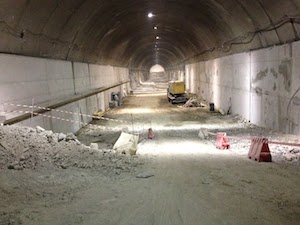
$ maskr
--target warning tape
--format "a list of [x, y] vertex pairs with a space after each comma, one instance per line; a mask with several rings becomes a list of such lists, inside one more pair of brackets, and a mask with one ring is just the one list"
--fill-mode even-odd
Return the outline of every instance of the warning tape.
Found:
[[86, 126], [88, 126], [102, 129], [103, 130], [120, 131], [123, 129], [110, 128], [98, 125], [86, 123], [85, 122], [77, 121], [69, 119], [53, 116], [38, 113], [29, 111], [13, 110], [7, 111], [9, 110], [0, 110], [0, 112], [11, 113], [17, 113], [28, 114], [26, 113], [32, 114], [37, 116], [41, 116], [43, 117], [55, 119], [72, 123], [77, 123]]
[[67, 114], [82, 116], [90, 118], [103, 120], [110, 121], [119, 122], [124, 123], [131, 124], [131, 122], [121, 120], [113, 119], [102, 117], [96, 116], [85, 114], [84, 114], [73, 112], [61, 110], [48, 108], [47, 107], [37, 106], [36, 105], [32, 106], [20, 104], [7, 103], [3, 103], [3, 105], [19, 107], [28, 108], [33, 108], [40, 109], [48, 111], [54, 111]]
[[295, 143], [281, 142], [270, 141], [266, 141], [266, 143], [271, 144], [284, 145], [289, 146], [300, 147], [300, 144], [299, 143]]
[[[262, 143], [271, 144], [284, 145], [289, 146], [300, 147], [300, 143], [295, 143], [283, 142], [273, 141], [265, 140], [263, 141], [262, 142]], [[256, 138], [256, 136], [246, 136], [240, 137], [232, 136], [228, 136], [226, 135], [227, 138], [238, 140], [243, 140], [248, 139], [253, 140], [251, 139]], [[206, 133], [213, 136], [217, 136], [217, 133], [208, 132]]]

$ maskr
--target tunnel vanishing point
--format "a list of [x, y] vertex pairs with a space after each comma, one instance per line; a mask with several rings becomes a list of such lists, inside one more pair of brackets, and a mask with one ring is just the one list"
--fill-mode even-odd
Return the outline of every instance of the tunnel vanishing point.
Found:
[[[300, 93], [300, 44], [299, 40], [300, 30], [300, 0], [159, 0], [155, 1], [143, 0], [11, 0], [1, 0], [0, 7], [0, 101], [4, 123], [29, 125], [29, 117], [12, 111], [20, 111], [20, 105], [42, 105], [47, 107], [89, 114], [108, 108], [112, 92], [120, 92], [123, 97], [132, 89], [135, 81], [146, 81], [151, 67], [158, 64], [164, 68], [169, 80], [183, 80], [188, 91], [226, 111], [230, 107], [232, 112], [255, 124], [287, 133], [300, 134]], [[36, 116], [30, 123], [63, 132], [80, 130], [81, 124], [64, 125], [65, 122], [58, 122], [51, 118]], [[50, 112], [40, 110], [41, 115]], [[79, 119], [72, 115], [69, 119]]]

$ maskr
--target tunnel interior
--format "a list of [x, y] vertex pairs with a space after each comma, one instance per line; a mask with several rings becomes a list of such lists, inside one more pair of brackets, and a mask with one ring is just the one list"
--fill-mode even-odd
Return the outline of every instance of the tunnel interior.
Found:
[[[296, 113], [299, 105], [298, 46], [300, 27], [299, 9], [300, 3], [294, 0], [262, 1], [232, 0], [228, 1], [218, 0], [161, 0], [157, 1], [137, 0], [120, 1], [76, 0], [39, 1], [35, 0], [5, 0], [0, 2], [0, 29], [1, 39], [0, 46], [2, 75], [1, 102], [8, 104], [22, 104], [43, 103], [62, 98], [72, 98], [77, 95], [99, 89], [119, 85], [113, 90], [126, 95], [129, 91], [141, 85], [158, 82], [165, 88], [168, 81], [180, 80], [184, 82], [188, 92], [195, 94], [209, 102], [214, 102], [217, 107], [226, 109], [231, 106], [234, 112], [257, 124], [290, 133], [298, 133], [300, 116]], [[110, 93], [102, 95], [93, 109], [89, 109], [90, 113], [97, 109], [107, 109]], [[151, 73], [151, 67], [158, 64], [164, 68], [164, 73]], [[266, 118], [270, 111], [276, 111], [271, 120]], [[22, 90], [19, 98], [14, 90]], [[263, 105], [275, 105], [279, 107], [264, 107]], [[130, 86], [126, 86], [125, 82], [130, 80]], [[272, 83], [271, 89], [266, 83]]]
[[[187, 93], [192, 93], [226, 111], [231, 111], [258, 125], [289, 133], [299, 133], [300, 116], [297, 112], [299, 108], [299, 68], [298, 61], [300, 22], [299, 12], [300, 2], [293, 0], [252, 0], [166, 0], [150, 1], [146, 0], [110, 1], [86, 0], [12, 0], [2, 0], [0, 4], [0, 28], [1, 40], [0, 44], [1, 88], [1, 103], [6, 103], [5, 110], [16, 110], [7, 105], [28, 105], [35, 103], [53, 107], [52, 101], [56, 101], [54, 106], [62, 106], [61, 102], [73, 103], [80, 100], [76, 97], [86, 93], [89, 97], [95, 95], [97, 99], [84, 110], [90, 113], [108, 108], [111, 92], [120, 92], [123, 97], [136, 87], [156, 83], [166, 90], [168, 81], [184, 81]], [[164, 68], [164, 72], [151, 72], [153, 65], [159, 65]], [[83, 109], [73, 106], [71, 110], [83, 111]]]
[[44, 224], [87, 225], [95, 224], [110, 225], [259, 225], [299, 225], [300, 213], [300, 0], [0, 0], [0, 225]]

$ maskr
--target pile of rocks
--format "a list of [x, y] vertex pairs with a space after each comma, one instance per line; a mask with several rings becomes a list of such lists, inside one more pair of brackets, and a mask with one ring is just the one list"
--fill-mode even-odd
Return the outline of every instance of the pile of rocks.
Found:
[[118, 154], [113, 150], [108, 149], [104, 150], [99, 149], [94, 144], [90, 147], [82, 144], [74, 134], [52, 133], [54, 132], [38, 127], [35, 129], [27, 127], [9, 126], [2, 126], [0, 129], [0, 170], [5, 168], [18, 170], [29, 169], [35, 169], [41, 167], [53, 166], [64, 169], [72, 167], [83, 168], [100, 168], [104, 171], [119, 174], [124, 171], [129, 172], [139, 164], [142, 162], [136, 157], [132, 157]]
[[283, 161], [287, 161], [293, 163], [300, 163], [300, 148], [289, 147], [287, 146], [281, 146], [277, 145], [275, 146], [270, 146], [270, 149], [271, 153], [275, 154], [275, 157], [280, 160]]

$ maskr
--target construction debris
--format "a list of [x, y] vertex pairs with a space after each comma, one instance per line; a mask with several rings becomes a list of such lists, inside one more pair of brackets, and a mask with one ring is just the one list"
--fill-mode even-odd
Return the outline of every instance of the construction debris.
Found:
[[39, 133], [45, 132], [45, 129], [39, 126], [36, 127], [36, 132]]
[[113, 149], [117, 151], [118, 153], [125, 154], [135, 155], [137, 150], [137, 146], [139, 138], [139, 136], [123, 132], [122, 132], [120, 136], [117, 141], [113, 147]]
[[226, 115], [225, 111], [223, 109], [219, 109], [219, 113], [224, 116]]
[[2, 115], [0, 115], [0, 124], [2, 125], [6, 120], [6, 116]]
[[186, 108], [191, 107], [205, 107], [198, 98], [194, 97], [193, 97], [189, 99], [182, 107]]
[[138, 164], [138, 158], [129, 157], [119, 154], [115, 151], [110, 149], [99, 149], [92, 145], [89, 147], [84, 145], [79, 142], [74, 134], [67, 134], [69, 135], [54, 133], [39, 127], [35, 129], [27, 127], [9, 126], [2, 126], [0, 129], [0, 170], [5, 168], [17, 170], [30, 169], [36, 169], [42, 167], [56, 167], [64, 169], [71, 167], [84, 168], [101, 168], [102, 173], [110, 173], [115, 170], [128, 172]]
[[300, 149], [292, 149], [284, 153], [283, 154], [284, 159], [288, 160], [286, 161], [295, 162], [299, 162], [300, 160]]
[[92, 115], [94, 116], [93, 119], [100, 119], [100, 117], [103, 117], [105, 113], [106, 112], [100, 111], [97, 112]]
[[144, 179], [149, 178], [154, 176], [154, 174], [149, 172], [143, 172], [138, 174], [137, 173], [136, 178], [143, 178]]
[[91, 143], [90, 146], [91, 149], [97, 150], [98, 148], [98, 144], [96, 143]]
[[203, 140], [203, 139], [207, 139], [209, 135], [208, 134], [208, 130], [206, 129], [201, 128], [199, 131], [198, 136], [199, 138]]
[[62, 141], [66, 139], [66, 135], [62, 133], [59, 133], [58, 136], [58, 142]]

